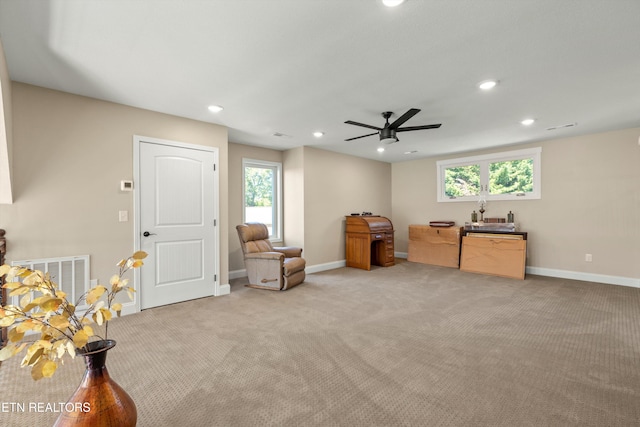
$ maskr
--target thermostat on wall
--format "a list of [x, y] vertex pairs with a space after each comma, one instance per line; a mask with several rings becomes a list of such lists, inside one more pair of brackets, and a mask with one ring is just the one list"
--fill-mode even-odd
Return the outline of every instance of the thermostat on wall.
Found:
[[132, 181], [122, 180], [121, 183], [121, 188], [120, 186], [121, 191], [132, 191], [133, 187], [133, 183]]

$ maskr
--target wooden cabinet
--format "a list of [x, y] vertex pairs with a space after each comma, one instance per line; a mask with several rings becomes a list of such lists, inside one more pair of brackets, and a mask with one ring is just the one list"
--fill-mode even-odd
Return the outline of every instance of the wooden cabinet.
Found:
[[460, 246], [462, 231], [462, 227], [433, 227], [426, 225], [409, 225], [408, 261], [441, 266], [459, 268], [460, 250]]
[[505, 233], [501, 234], [491, 233], [467, 233], [462, 239], [462, 244], [460, 264], [460, 270], [477, 273], [520, 279], [524, 279], [525, 273], [527, 237], [527, 233]]
[[377, 216], [346, 216], [346, 263], [347, 267], [361, 268], [361, 269], [370, 270], [372, 265], [378, 265], [384, 267], [393, 266], [395, 263], [394, 248], [394, 232], [392, 223], [388, 218]]

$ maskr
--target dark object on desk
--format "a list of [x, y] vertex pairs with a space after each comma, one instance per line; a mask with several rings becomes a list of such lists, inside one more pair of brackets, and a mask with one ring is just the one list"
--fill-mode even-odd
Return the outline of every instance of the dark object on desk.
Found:
[[394, 266], [395, 262], [394, 247], [394, 232], [392, 223], [388, 218], [377, 216], [346, 216], [346, 266], [368, 270], [370, 270], [372, 265], [378, 265], [384, 267]]
[[360, 216], [360, 213], [352, 213], [349, 215], [354, 216]]
[[507, 222], [505, 218], [485, 218], [484, 221], [484, 223], [505, 223]]
[[464, 231], [489, 232], [487, 233], [500, 232], [516, 232], [516, 227], [514, 223], [465, 223]]
[[455, 225], [455, 221], [430, 221], [429, 224], [429, 226], [434, 227], [450, 227]]

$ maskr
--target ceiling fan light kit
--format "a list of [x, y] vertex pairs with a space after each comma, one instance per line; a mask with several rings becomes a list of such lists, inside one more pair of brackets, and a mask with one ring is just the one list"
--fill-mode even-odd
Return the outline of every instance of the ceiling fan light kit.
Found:
[[390, 144], [400, 141], [396, 135], [397, 132], [413, 131], [418, 130], [439, 128], [442, 124], [421, 125], [423, 126], [399, 127], [415, 115], [422, 110], [415, 108], [411, 108], [391, 124], [389, 123], [389, 119], [393, 114], [393, 112], [387, 111], [382, 113], [385, 123], [384, 127], [379, 127], [352, 121], [351, 120], [345, 121], [345, 123], [377, 130], [376, 132], [347, 139], [344, 141], [350, 141], [374, 135], [379, 135], [380, 142], [384, 144]]

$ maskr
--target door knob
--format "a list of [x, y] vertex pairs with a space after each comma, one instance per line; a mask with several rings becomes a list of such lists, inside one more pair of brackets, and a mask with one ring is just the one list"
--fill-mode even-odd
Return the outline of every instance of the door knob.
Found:
[[156, 235], [156, 233], [151, 233], [147, 231], [145, 231], [144, 233], [143, 231], [143, 236], [145, 237], [149, 237], [151, 235]]

